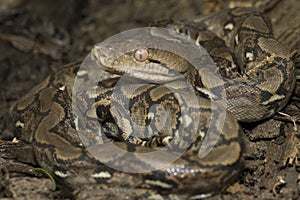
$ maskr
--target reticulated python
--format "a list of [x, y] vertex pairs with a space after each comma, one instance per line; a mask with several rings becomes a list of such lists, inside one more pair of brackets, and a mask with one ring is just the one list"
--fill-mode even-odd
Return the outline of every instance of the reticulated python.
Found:
[[[104, 63], [105, 77], [100, 80], [93, 91], [81, 91], [76, 97], [85, 115], [90, 121], [86, 128], [93, 131], [93, 123], [100, 123], [103, 132], [114, 144], [131, 152], [142, 152], [165, 146], [177, 136], [178, 123], [185, 120], [185, 127], [191, 126], [195, 133], [183, 132], [174, 143], [174, 149], [179, 148], [186, 143], [191, 144], [182, 156], [172, 163], [156, 171], [132, 174], [112, 169], [93, 157], [82, 144], [76, 129], [76, 118], [71, 107], [73, 86], [75, 75], [87, 80], [89, 76], [79, 69], [79, 63], [72, 64], [63, 68], [34, 88], [14, 106], [12, 114], [16, 120], [16, 126], [22, 130], [21, 138], [32, 144], [36, 159], [40, 165], [67, 183], [73, 188], [86, 184], [91, 185], [95, 184], [105, 191], [114, 188], [124, 188], [142, 199], [157, 194], [165, 195], [178, 193], [187, 197], [199, 194], [216, 192], [231, 183], [237, 176], [242, 166], [241, 161], [242, 148], [240, 135], [241, 130], [237, 120], [249, 122], [263, 119], [271, 116], [286, 104], [294, 88], [295, 80], [293, 72], [294, 66], [290, 59], [290, 54], [274, 37], [270, 22], [261, 13], [251, 10], [237, 8], [220, 12], [194, 22], [166, 20], [154, 25], [170, 28], [187, 35], [205, 48], [218, 66], [218, 70], [223, 76], [224, 85], [220, 86], [216, 84], [213, 88], [206, 88], [206, 79], [194, 70], [191, 64], [179, 56], [167, 51], [141, 48], [128, 52], [112, 62], [103, 61], [97, 49], [92, 50], [94, 57]], [[193, 109], [186, 113], [180, 113], [180, 106], [186, 104], [185, 100], [178, 99], [168, 87], [172, 85], [180, 92], [188, 89], [179, 85], [181, 80], [168, 80], [167, 86], [150, 82], [137, 90], [132, 94], [128, 94], [127, 89], [128, 85], [119, 87], [117, 93], [130, 99], [129, 111], [133, 121], [142, 127], [147, 126], [152, 121], [151, 128], [139, 137], [133, 135], [129, 117], [111, 107], [112, 93], [121, 76], [126, 73], [130, 76], [133, 85], [141, 79], [162, 79], [173, 71], [183, 75], [195, 89], [198, 103], [192, 105]], [[205, 138], [210, 143], [219, 133], [220, 137], [212, 150], [206, 157], [200, 158], [198, 153]], [[220, 107], [212, 107], [209, 99], [218, 96], [218, 87], [224, 87], [226, 98], [214, 98], [217, 102], [230, 111], [225, 111]], [[163, 108], [155, 107], [155, 114], [164, 116], [164, 111], [169, 113], [164, 119], [163, 125], [152, 115], [150, 109], [152, 104], [161, 104]], [[199, 123], [195, 125], [190, 120], [191, 115], [199, 115]], [[93, 144], [99, 139], [91, 132], [88, 143]], [[219, 118], [225, 118], [224, 126], [218, 126]], [[150, 170], [153, 163], [148, 163], [140, 158]], [[124, 104], [121, 99], [117, 104], [123, 110]], [[113, 162], [115, 158], [104, 157], [106, 161]], [[130, 156], [124, 156], [124, 160], [130, 162]], [[167, 154], [160, 157], [157, 162], [161, 162]], [[209, 127], [212, 134], [205, 134]], [[136, 165], [126, 167], [135, 170]], [[131, 67], [124, 68], [121, 63]], [[114, 155], [119, 158], [124, 155]]]

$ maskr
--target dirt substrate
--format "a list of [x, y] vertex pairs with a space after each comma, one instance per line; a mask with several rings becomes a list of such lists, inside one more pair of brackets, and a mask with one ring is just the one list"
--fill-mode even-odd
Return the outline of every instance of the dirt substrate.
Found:
[[[60, 185], [54, 190], [52, 181], [38, 170], [30, 171], [34, 159], [29, 157], [30, 147], [7, 142], [12, 140], [16, 136], [12, 121], [9, 116], [9, 108], [18, 99], [48, 75], [54, 72], [65, 64], [84, 58], [91, 49], [94, 44], [122, 31], [134, 28], [147, 26], [152, 21], [169, 18], [182, 19], [193, 19], [199, 15], [206, 14], [226, 8], [240, 6], [261, 8], [267, 7], [266, 12], [273, 24], [276, 37], [291, 49], [291, 52], [299, 52], [300, 48], [300, 1], [296, 0], [252, 0], [241, 1], [219, 0], [192, 0], [148, 1], [144, 0], [136, 1], [131, 0], [115, 1], [104, 0], [100, 1], [94, 0], [46, 0], [42, 1], [34, 0], [1, 0], [0, 5], [0, 140], [0, 199], [65, 199], [69, 198], [82, 199], [100, 199], [99, 191], [68, 191], [65, 187]], [[296, 89], [288, 105], [282, 112], [269, 119], [259, 123], [249, 124], [243, 124], [245, 151], [244, 155], [245, 165], [237, 182], [220, 194], [213, 196], [208, 199], [300, 199], [299, 193], [300, 185], [298, 178], [300, 169], [298, 163], [300, 126], [296, 123], [300, 122], [300, 54], [294, 53], [294, 61], [297, 67], [296, 74], [298, 78]], [[115, 199], [112, 193], [111, 199]]]

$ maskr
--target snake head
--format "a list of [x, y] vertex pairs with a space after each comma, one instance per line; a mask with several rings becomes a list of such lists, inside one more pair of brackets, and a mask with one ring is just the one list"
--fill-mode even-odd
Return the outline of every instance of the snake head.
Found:
[[98, 45], [93, 48], [91, 52], [91, 56], [94, 61], [98, 64], [102, 65], [106, 71], [113, 74], [124, 75], [139, 79], [145, 79], [156, 82], [159, 81], [170, 81], [174, 80], [187, 71], [187, 69], [192, 66], [188, 61], [176, 54], [169, 51], [164, 50], [160, 49], [148, 48], [139, 45], [133, 46], [129, 46], [126, 50], [124, 43], [122, 44], [119, 43], [118, 45], [104, 46], [106, 45]]

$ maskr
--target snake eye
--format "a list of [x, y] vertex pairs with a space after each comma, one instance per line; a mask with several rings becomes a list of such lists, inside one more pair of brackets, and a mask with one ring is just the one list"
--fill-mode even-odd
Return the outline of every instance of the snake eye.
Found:
[[147, 49], [142, 48], [137, 50], [136, 49], [134, 56], [137, 61], [142, 62], [148, 59], [148, 53]]

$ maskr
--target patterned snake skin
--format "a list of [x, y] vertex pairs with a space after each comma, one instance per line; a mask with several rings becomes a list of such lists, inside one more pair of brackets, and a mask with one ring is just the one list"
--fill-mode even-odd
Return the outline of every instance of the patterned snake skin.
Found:
[[[222, 11], [192, 22], [167, 20], [152, 25], [169, 28], [195, 39], [196, 44], [204, 47], [218, 67], [217, 71], [222, 75], [222, 85], [216, 83], [208, 88], [208, 78], [199, 73], [187, 60], [171, 52], [150, 48], [141, 48], [128, 52], [112, 62], [103, 58], [104, 53], [95, 47], [92, 51], [93, 58], [104, 64], [103, 75], [95, 86], [93, 92], [84, 90], [78, 92], [74, 98], [72, 91], [75, 77], [87, 80], [89, 76], [80, 67], [80, 63], [73, 63], [65, 67], [35, 87], [13, 107], [12, 114], [21, 133], [21, 139], [32, 144], [37, 162], [51, 173], [59, 180], [73, 188], [81, 187], [85, 185], [97, 185], [104, 193], [119, 188], [129, 191], [128, 198], [146, 199], [174, 194], [182, 195], [186, 198], [200, 194], [214, 193], [227, 186], [236, 179], [242, 167], [242, 155], [241, 130], [238, 121], [251, 122], [257, 121], [270, 117], [285, 106], [291, 95], [295, 84], [294, 65], [290, 59], [290, 54], [274, 37], [270, 21], [259, 12], [247, 9], [236, 8]], [[72, 98], [79, 102], [79, 111], [90, 121], [86, 127], [87, 143], [91, 145], [97, 144], [102, 138], [97, 135], [94, 124], [100, 124], [102, 133], [115, 145], [125, 150], [124, 153], [111, 156], [110, 149], [101, 149], [108, 154], [101, 159], [96, 159], [82, 142], [76, 129], [78, 125], [78, 116], [73, 114]], [[170, 150], [181, 150], [184, 146], [189, 145], [179, 159], [152, 172], [153, 165], [161, 163], [172, 154], [168, 150], [160, 154], [150, 162], [137, 154], [128, 154], [135, 153], [149, 152], [162, 148], [172, 142]], [[196, 92], [196, 103], [187, 101], [175, 95], [187, 91], [190, 89], [170, 75], [174, 71], [184, 77]], [[130, 94], [126, 84], [116, 87], [121, 75], [129, 74], [132, 85], [137, 85], [139, 80], [155, 79]], [[113, 169], [102, 163], [118, 162], [119, 167], [126, 164], [128, 170], [136, 171], [139, 165], [135, 163], [138, 159], [150, 171], [143, 173], [128, 173]], [[150, 127], [145, 133], [137, 136], [132, 127], [132, 121], [142, 127]], [[204, 140], [207, 147], [214, 146], [204, 158], [198, 155]], [[112, 96], [116, 88], [121, 100], [114, 102], [120, 109], [116, 110], [112, 103]], [[192, 106], [188, 112], [179, 112], [186, 103]], [[153, 112], [164, 119], [164, 124], [153, 116]], [[180, 122], [184, 124], [181, 132], [177, 132]], [[126, 104], [121, 97], [129, 99], [129, 109]], [[212, 99], [221, 106], [212, 106]], [[152, 81], [168, 82], [165, 84], [156, 84]], [[193, 122], [194, 116], [200, 119], [198, 123]], [[220, 94], [221, 86], [225, 92]], [[127, 109], [131, 115], [125, 115]], [[162, 40], [166, 38], [158, 35]], [[176, 88], [172, 91], [168, 88]], [[151, 106], [160, 104], [156, 107]], [[169, 115], [165, 116], [166, 111]]]

